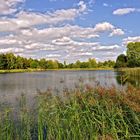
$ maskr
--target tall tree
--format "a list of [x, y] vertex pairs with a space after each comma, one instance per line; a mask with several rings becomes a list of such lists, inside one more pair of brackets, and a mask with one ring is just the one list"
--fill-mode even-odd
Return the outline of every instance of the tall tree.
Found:
[[127, 67], [127, 57], [123, 54], [122, 54], [118, 56], [116, 62], [115, 67], [118, 68], [123, 67]]
[[127, 51], [128, 65], [130, 67], [136, 67], [140, 66], [140, 42], [136, 42], [134, 43], [129, 43], [127, 46]]
[[12, 53], [7, 53], [6, 56], [7, 62], [8, 66], [7, 64], [7, 69], [15, 69], [16, 59], [15, 55]]
[[4, 54], [0, 54], [0, 69], [7, 69], [7, 60], [5, 55]]
[[45, 69], [47, 69], [47, 63], [46, 58], [45, 60], [44, 58], [40, 60], [39, 63], [40, 68]]
[[88, 60], [89, 66], [87, 67], [92, 68], [96, 68], [97, 66], [97, 64], [96, 59], [91, 59], [91, 58]]

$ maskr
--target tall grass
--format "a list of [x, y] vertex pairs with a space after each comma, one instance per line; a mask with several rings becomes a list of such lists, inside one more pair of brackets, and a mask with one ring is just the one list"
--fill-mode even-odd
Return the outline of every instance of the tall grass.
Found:
[[137, 68], [124, 68], [120, 70], [122, 71], [129, 75], [135, 76], [139, 76], [140, 78], [140, 68], [139, 67]]
[[5, 140], [46, 140], [44, 139], [53, 140], [125, 140], [129, 139], [140, 140], [140, 90], [129, 86], [127, 90], [122, 90], [118, 91], [114, 87], [106, 89], [107, 88], [99, 87], [93, 88], [87, 85], [85, 87], [71, 91], [65, 90], [63, 97], [57, 96], [53, 96], [50, 91], [43, 93], [39, 93], [36, 102], [37, 102], [37, 106], [35, 110], [29, 110], [26, 104], [26, 99], [24, 95], [20, 101], [20, 109], [17, 114], [16, 119], [13, 119], [13, 110], [7, 107], [1, 110], [0, 119], [0, 139]]
[[140, 89], [140, 68], [123, 68], [118, 70], [120, 71], [118, 72], [121, 72], [121, 75], [118, 76], [117, 80], [121, 85], [122, 83], [122, 85], [126, 83], [130, 83], [132, 85], [136, 87], [139, 87]]

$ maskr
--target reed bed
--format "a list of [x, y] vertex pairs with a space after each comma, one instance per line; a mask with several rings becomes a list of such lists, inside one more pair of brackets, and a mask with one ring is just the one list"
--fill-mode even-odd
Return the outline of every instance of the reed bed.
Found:
[[63, 96], [53, 95], [50, 90], [44, 93], [39, 93], [36, 99], [36, 107], [30, 110], [26, 104], [26, 97], [22, 96], [20, 103], [20, 108], [16, 114], [16, 118], [15, 120], [15, 113], [13, 113], [13, 109], [8, 107], [2, 107], [0, 115], [0, 139], [3, 140], [130, 140], [140, 140], [140, 90], [130, 86], [125, 90], [118, 90], [114, 87], [108, 88], [104, 88], [99, 86], [95, 88], [90, 87], [89, 85], [86, 85], [82, 88], [76, 88], [71, 91], [67, 90], [64, 90]]
[[129, 75], [135, 76], [139, 76], [140, 78], [140, 68], [139, 67], [137, 68], [124, 68], [120, 70], [122, 71]]

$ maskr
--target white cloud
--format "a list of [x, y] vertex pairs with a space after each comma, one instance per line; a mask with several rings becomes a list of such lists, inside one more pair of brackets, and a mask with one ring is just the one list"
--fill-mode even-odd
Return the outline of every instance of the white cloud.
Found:
[[0, 53], [8, 53], [10, 52], [15, 53], [20, 53], [24, 51], [24, 49], [20, 48], [3, 48], [5, 49], [0, 49]]
[[106, 3], [103, 3], [104, 8], [105, 7], [106, 7], [110, 6]]
[[[78, 8], [64, 9], [57, 10], [53, 12], [49, 12], [44, 14], [43, 13], [31, 12], [22, 11], [20, 12], [15, 15], [15, 18], [0, 18], [0, 31], [13, 31], [17, 30], [21, 28], [30, 28], [32, 26], [42, 24], [52, 25], [56, 25], [60, 23], [63, 23], [67, 21], [71, 21], [75, 20], [75, 18], [81, 15], [87, 9], [86, 4], [82, 1], [80, 1], [78, 5]], [[19, 2], [23, 0], [21, 0], [11, 0], [14, 2]], [[12, 3], [11, 5], [13, 5]]]
[[[89, 41], [89, 39], [93, 39], [97, 37], [98, 37], [99, 40], [100, 38], [99, 34], [106, 32], [106, 30], [109, 35], [112, 33], [112, 37], [114, 35], [121, 35], [116, 32], [121, 30], [118, 29], [118, 28], [111, 24], [107, 22], [103, 22], [98, 24], [93, 27], [81, 27], [76, 25], [74, 26], [70, 25], [66, 25], [61, 27], [50, 27], [42, 29], [30, 28], [19, 28], [17, 32], [17, 30], [14, 31], [12, 35], [6, 36], [1, 36], [0, 39], [0, 47], [2, 50], [2, 52], [7, 52], [12, 51], [16, 53], [17, 54], [28, 57], [32, 57], [36, 58], [43, 57], [51, 59], [57, 59], [61, 61], [65, 60], [65, 59], [70, 62], [74, 61], [78, 59], [86, 59], [92, 57], [101, 57], [103, 56], [99, 53], [99, 55], [97, 52], [101, 52], [106, 53], [108, 52], [113, 53], [113, 52], [115, 48], [115, 52], [120, 49], [117, 45], [110, 45], [106, 46], [101, 44], [101, 43], [94, 41]], [[42, 54], [42, 56], [37, 56], [38, 54]], [[96, 52], [98, 55], [99, 56], [96, 56]], [[114, 59], [115, 57], [117, 55], [114, 55]], [[19, 50], [15, 49], [18, 48]], [[114, 31], [115, 33], [112, 32]]]
[[82, 56], [92, 56], [94, 54], [90, 52], [83, 52], [75, 55]]
[[111, 32], [113, 33], [110, 33], [110, 35], [111, 37], [115, 35], [121, 36], [119, 35], [124, 35], [124, 31], [121, 29], [115, 29]]
[[26, 0], [1, 0], [0, 5], [0, 15], [4, 15], [11, 14], [17, 11], [16, 5], [19, 3], [21, 3], [25, 1]]
[[[110, 23], [106, 22], [99, 23], [92, 27], [83, 27], [76, 25], [71, 25], [67, 23], [73, 21], [82, 14], [88, 11], [88, 2], [86, 5], [84, 1], [80, 1], [76, 8], [64, 9], [57, 10], [52, 12], [42, 13], [22, 11], [13, 16], [0, 17], [0, 32], [4, 32], [10, 35], [4, 35], [0, 36], [0, 52], [4, 53], [8, 52], [12, 52], [25, 57], [32, 57], [37, 58], [44, 57], [48, 59], [57, 59], [61, 61], [66, 60], [70, 61], [68, 62], [74, 61], [77, 59], [86, 59], [92, 57], [102, 57], [100, 53], [98, 56], [96, 56], [95, 52], [103, 52], [107, 53], [108, 52], [113, 53], [114, 49], [119, 51], [119, 47], [116, 45], [111, 45], [105, 46], [98, 42], [94, 41], [94, 37], [100, 39], [100, 34], [106, 32], [111, 36], [118, 35], [123, 35], [123, 30], [114, 26]], [[7, 8], [7, 13], [11, 14], [17, 10], [17, 4], [25, 0], [7, 0], [9, 8]], [[41, 29], [38, 29], [36, 25], [43, 25], [43, 24], [47, 25]], [[115, 58], [115, 53], [111, 55]], [[3, 9], [3, 14], [6, 13]], [[95, 1], [90, 1], [93, 2]]]
[[[119, 49], [120, 48], [119, 45], [115, 44], [116, 45], [107, 45], [109, 46], [105, 45], [107, 46], [101, 45], [99, 45], [98, 50], [101, 50], [103, 51], [106, 50], [104, 51], [109, 50]], [[110, 53], [112, 53], [111, 51]]]
[[95, 28], [94, 26], [94, 31], [97, 32], [104, 32], [108, 31], [111, 32], [109, 36], [115, 36], [116, 35], [121, 36], [119, 35], [124, 35], [124, 31], [122, 29], [118, 28], [111, 24], [107, 22], [104, 22], [96, 24]]
[[47, 57], [45, 58], [56, 58], [62, 56], [59, 54], [50, 54], [45, 56]]
[[128, 37], [124, 39], [123, 40], [123, 45], [126, 46], [127, 46], [128, 43], [133, 42], [140, 42], [140, 36], [136, 36], [134, 37]]
[[80, 1], [78, 4], [79, 7], [80, 5], [79, 12], [84, 12], [87, 8], [87, 6], [84, 1]]
[[114, 15], [125, 15], [139, 10], [135, 8], [120, 8], [122, 9], [118, 9], [114, 11], [113, 12]]
[[54, 23], [54, 25], [62, 22], [68, 21], [72, 21], [86, 10], [86, 4], [82, 1], [80, 1], [78, 5], [79, 6], [78, 8], [64, 9], [57, 10], [53, 12], [49, 12], [46, 14], [37, 13], [33, 12], [27, 12], [23, 11], [16, 15], [17, 18], [14, 20], [17, 24], [18, 25], [20, 26], [18, 27], [28, 27], [33, 25], [44, 24], [49, 24], [53, 25]]
[[95, 32], [100, 32], [109, 31], [113, 30], [114, 26], [111, 24], [107, 22], [104, 22], [96, 24], [95, 28], [94, 29]]

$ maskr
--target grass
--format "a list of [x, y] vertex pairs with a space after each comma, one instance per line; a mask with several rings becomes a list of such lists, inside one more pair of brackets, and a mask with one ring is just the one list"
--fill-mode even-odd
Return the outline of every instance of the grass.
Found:
[[61, 70], [68, 71], [73, 71], [73, 70], [75, 71], [78, 70], [76, 71], [81, 70], [113, 70], [113, 68], [70, 68], [72, 69], [68, 68], [64, 68], [66, 69], [18, 69], [4, 70], [0, 70], [0, 74], [7, 73], [18, 73], [29, 72], [33, 72], [48, 71], [57, 71]]
[[3, 140], [52, 140], [134, 140], [140, 140], [140, 90], [130, 86], [125, 90], [118, 90], [114, 87], [109, 88], [97, 87], [93, 88], [87, 85], [83, 87], [74, 89], [71, 91], [65, 90], [62, 97], [55, 95], [54, 97], [50, 90], [44, 93], [39, 93], [36, 99], [36, 107], [30, 110], [26, 104], [26, 97], [22, 96], [19, 103], [20, 108], [16, 114], [16, 119], [11, 119], [15, 117], [14, 116], [13, 109], [6, 107], [1, 107], [0, 122], [0, 137]]
[[28, 72], [32, 72], [45, 71], [44, 69], [12, 69], [10, 70], [0, 70], [0, 74], [7, 73], [19, 73]]
[[119, 70], [123, 72], [124, 72], [129, 75], [135, 76], [139, 76], [140, 74], [140, 67], [136, 67], [138, 68], [123, 68]]

